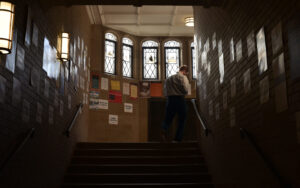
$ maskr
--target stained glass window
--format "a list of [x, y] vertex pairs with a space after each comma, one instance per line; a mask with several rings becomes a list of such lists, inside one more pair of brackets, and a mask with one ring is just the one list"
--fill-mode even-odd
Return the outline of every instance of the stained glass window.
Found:
[[191, 48], [192, 62], [192, 75], [193, 79], [197, 79], [197, 66], [195, 56], [195, 49], [194, 42], [191, 43]]
[[176, 74], [179, 68], [180, 64], [180, 43], [176, 41], [169, 41], [164, 44], [165, 52], [165, 67], [166, 73], [165, 71], [166, 77], [167, 78], [175, 74]]
[[111, 33], [106, 33], [105, 36], [105, 56], [104, 71], [105, 73], [114, 74], [116, 73], [115, 69], [116, 55], [116, 43], [117, 39], [116, 36]]
[[122, 60], [123, 64], [123, 76], [126, 77], [132, 77], [132, 65], [133, 59], [132, 61], [133, 53], [133, 41], [128, 38], [124, 38], [122, 39], [123, 47], [123, 56]]
[[142, 45], [143, 63], [143, 79], [158, 79], [158, 43], [154, 41], [144, 41]]

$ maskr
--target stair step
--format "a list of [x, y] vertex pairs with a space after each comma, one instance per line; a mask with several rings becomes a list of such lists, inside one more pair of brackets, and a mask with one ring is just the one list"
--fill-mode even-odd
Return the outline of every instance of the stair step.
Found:
[[151, 149], [160, 148], [164, 149], [165, 148], [191, 148], [191, 147], [195, 148], [199, 148], [199, 143], [197, 142], [192, 142], [172, 143], [161, 143], [157, 142], [141, 143], [99, 143], [81, 142], [76, 145], [76, 148], [95, 149], [140, 149], [146, 149], [150, 148]]
[[179, 164], [191, 164], [200, 163], [204, 161], [203, 157], [199, 155], [193, 155], [189, 156], [95, 156], [74, 156], [72, 159], [71, 164], [127, 164]]
[[179, 148], [171, 149], [158, 149], [160, 148], [152, 149], [83, 149], [79, 148], [81, 149], [76, 149], [74, 152], [74, 156], [112, 156], [116, 155], [120, 156], [139, 155], [197, 155], [201, 154], [200, 150], [196, 148], [189, 148], [177, 149]]
[[203, 173], [208, 171], [206, 166], [202, 164], [162, 164], [158, 165], [152, 164], [106, 164], [102, 165], [82, 164], [72, 164], [68, 169], [68, 173], [99, 173], [103, 172], [110, 173], [126, 173], [124, 172], [131, 173], [140, 173], [153, 172], [151, 173], [157, 172], [166, 173], [191, 172], [198, 172]]
[[208, 188], [212, 188], [214, 187], [213, 184], [207, 183], [126, 183], [118, 184], [114, 183], [108, 184], [79, 184], [69, 183], [65, 183], [64, 185], [63, 183], [63, 188], [105, 188], [120, 188], [118, 187], [125, 188], [133, 188], [131, 187], [138, 188], [153, 188], [151, 187], [160, 188], [174, 188], [172, 187], [181, 188], [189, 187]]
[[80, 183], [158, 183], [156, 182], [163, 183], [208, 183], [212, 180], [211, 179], [210, 175], [206, 173], [205, 174], [197, 173], [172, 173], [174, 174], [166, 173], [132, 173], [134, 174], [125, 173], [121, 174], [121, 173], [117, 174], [113, 173], [114, 174], [105, 173], [107, 174], [66, 174], [65, 178], [65, 182]]

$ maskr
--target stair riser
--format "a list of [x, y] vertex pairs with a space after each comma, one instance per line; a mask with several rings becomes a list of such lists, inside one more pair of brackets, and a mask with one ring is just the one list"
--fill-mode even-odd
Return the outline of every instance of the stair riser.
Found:
[[111, 167], [111, 166], [106, 167], [88, 166], [80, 166], [78, 167], [76, 166], [72, 166], [68, 168], [68, 173], [177, 173], [194, 172], [203, 173], [207, 172], [207, 168], [204, 166], [187, 166], [169, 167], [149, 166], [133, 166], [129, 167], [125, 166], [126, 167], [119, 166], [115, 166]]
[[145, 183], [143, 182], [152, 183], [184, 183], [208, 183], [212, 180], [211, 179], [209, 175], [191, 175], [187, 176], [183, 175], [178, 176], [176, 175], [167, 175], [161, 176], [157, 175], [149, 176], [141, 175], [137, 176], [129, 175], [108, 175], [104, 176], [98, 175], [89, 175], [87, 176], [73, 175], [68, 176], [68, 174], [65, 178], [65, 182], [80, 183]]
[[89, 185], [83, 184], [85, 185], [64, 185], [63, 188], [154, 188], [152, 187], [157, 188], [213, 188], [215, 187], [211, 184], [205, 184], [185, 185], [146, 185], [148, 184], [140, 185]]
[[111, 158], [80, 158], [74, 157], [72, 160], [71, 164], [119, 164], [191, 164], [200, 163], [200, 164], [204, 163], [202, 158], [201, 157], [197, 158], [196, 157], [192, 158], [193, 157], [171, 158], [117, 158], [119, 159]]
[[157, 156], [178, 155], [182, 156], [185, 155], [199, 155], [201, 154], [199, 150], [75, 150], [74, 155], [75, 156], [132, 156], [130, 155], [137, 156], [142, 156], [153, 155]]

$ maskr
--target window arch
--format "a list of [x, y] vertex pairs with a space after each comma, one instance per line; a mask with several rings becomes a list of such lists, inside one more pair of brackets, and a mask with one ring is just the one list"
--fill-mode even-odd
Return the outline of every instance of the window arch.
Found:
[[197, 69], [198, 65], [196, 63], [195, 50], [195, 46], [193, 41], [191, 44], [191, 53], [192, 67], [192, 77], [193, 79], [197, 79]]
[[105, 36], [105, 54], [104, 71], [105, 73], [114, 74], [116, 74], [116, 50], [117, 38], [114, 34], [110, 33], [106, 33]]
[[181, 46], [179, 42], [175, 41], [168, 41], [164, 43], [165, 61], [165, 74], [166, 78], [175, 74], [176, 74], [179, 68], [180, 64], [180, 48]]
[[157, 42], [150, 40], [149, 40], [142, 43], [142, 48], [143, 66], [143, 79], [158, 79], [158, 46], [159, 46]]
[[124, 37], [122, 40], [122, 57], [123, 67], [123, 71], [122, 73], [124, 77], [128, 77], [132, 78], [133, 76], [133, 45], [133, 41], [131, 39]]

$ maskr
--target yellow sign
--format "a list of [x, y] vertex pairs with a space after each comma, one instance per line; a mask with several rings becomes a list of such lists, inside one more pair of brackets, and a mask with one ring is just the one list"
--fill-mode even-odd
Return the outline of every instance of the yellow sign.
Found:
[[138, 96], [138, 90], [137, 85], [131, 85], [130, 89], [131, 93], [130, 91], [131, 95], [132, 98], [137, 98]]
[[111, 90], [115, 90], [119, 91], [120, 89], [120, 81], [112, 80], [111, 81]]

